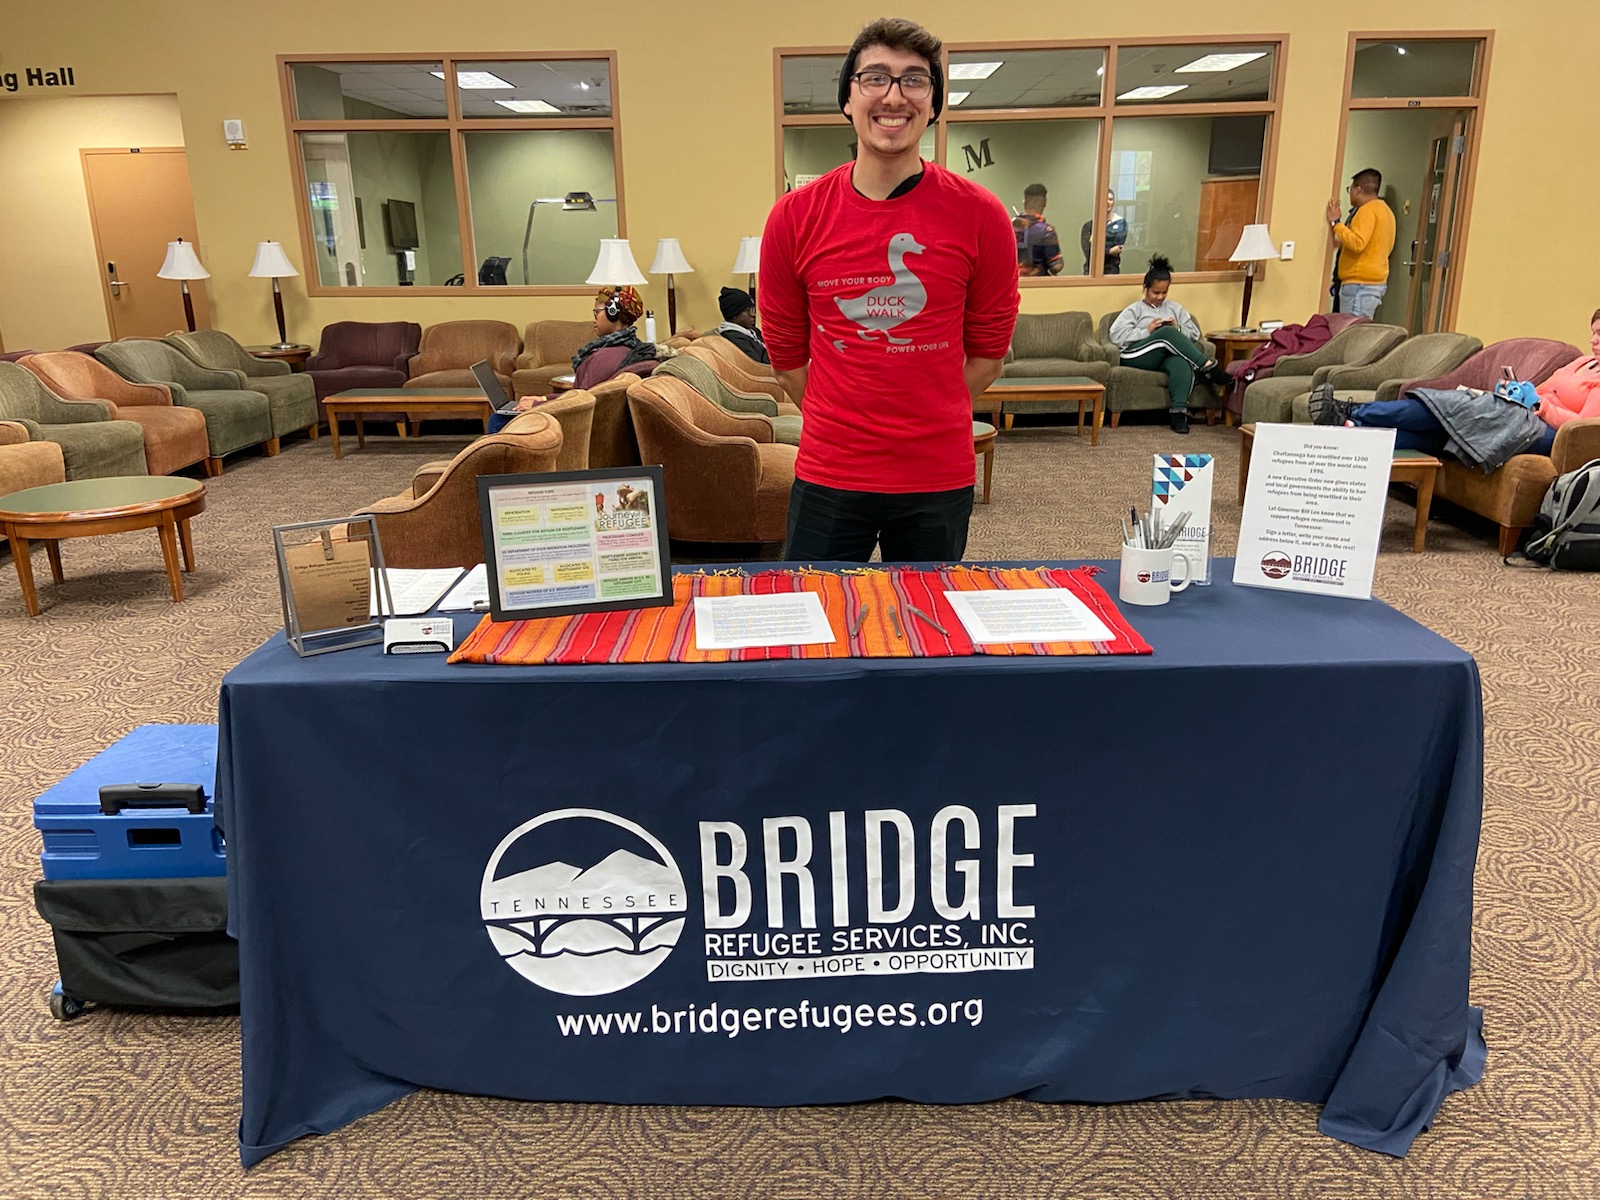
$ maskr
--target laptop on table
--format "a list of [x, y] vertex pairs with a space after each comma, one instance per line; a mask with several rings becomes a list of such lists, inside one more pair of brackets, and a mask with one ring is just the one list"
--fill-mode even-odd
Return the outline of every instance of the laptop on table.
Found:
[[513, 415], [517, 412], [515, 400], [507, 396], [504, 388], [487, 360], [482, 360], [471, 365], [470, 370], [490, 403], [494, 412], [498, 414]]

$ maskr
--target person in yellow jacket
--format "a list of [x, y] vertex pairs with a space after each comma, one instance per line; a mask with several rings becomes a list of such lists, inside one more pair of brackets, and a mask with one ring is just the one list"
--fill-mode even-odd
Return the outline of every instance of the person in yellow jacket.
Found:
[[1382, 182], [1381, 172], [1369, 168], [1355, 173], [1347, 190], [1351, 208], [1350, 216], [1342, 221], [1337, 201], [1329, 200], [1326, 212], [1333, 236], [1339, 247], [1334, 266], [1333, 290], [1337, 300], [1334, 310], [1372, 319], [1386, 291], [1389, 259], [1395, 242], [1395, 216], [1387, 204], [1379, 198]]

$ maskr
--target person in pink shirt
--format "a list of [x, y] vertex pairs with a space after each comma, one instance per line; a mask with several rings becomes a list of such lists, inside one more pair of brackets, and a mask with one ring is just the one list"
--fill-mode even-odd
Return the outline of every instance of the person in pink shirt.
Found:
[[964, 555], [973, 497], [972, 401], [1000, 375], [1019, 307], [1015, 242], [1010, 215], [997, 197], [976, 184], [919, 156], [919, 141], [944, 100], [941, 43], [933, 33], [907, 20], [880, 19], [863, 28], [848, 53], [840, 75], [839, 105], [857, 135], [856, 159], [781, 197], [768, 218], [762, 240], [758, 300], [765, 339], [779, 383], [802, 403], [804, 418], [789, 506], [785, 559], [867, 561], [877, 546], [885, 562], [957, 561]]
[[1579, 418], [1600, 418], [1600, 309], [1591, 318], [1591, 353], [1559, 369], [1536, 389], [1540, 400], [1538, 415], [1553, 428], [1558, 429], [1568, 421]]

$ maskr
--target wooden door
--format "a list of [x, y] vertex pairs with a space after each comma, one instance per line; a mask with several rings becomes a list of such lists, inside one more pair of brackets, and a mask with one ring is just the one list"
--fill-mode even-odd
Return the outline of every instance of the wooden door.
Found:
[[1409, 284], [1405, 327], [1414, 334], [1444, 330], [1457, 220], [1463, 194], [1461, 184], [1466, 134], [1465, 114], [1457, 116], [1449, 136], [1433, 139], [1421, 197], [1422, 208], [1416, 238], [1411, 242], [1409, 259], [1403, 264], [1408, 268]]
[[1237, 248], [1243, 227], [1257, 220], [1259, 185], [1259, 177], [1240, 177], [1201, 181], [1194, 271], [1235, 271], [1242, 268], [1230, 260], [1229, 256]]
[[[112, 339], [133, 336], [157, 337], [186, 327], [180, 282], [157, 278], [170, 240], [198, 241], [191, 188], [184, 148], [81, 149], [92, 225], [99, 259], [100, 277]], [[210, 328], [209, 305], [203, 280], [189, 281], [197, 328]], [[206, 256], [196, 247], [204, 265]]]

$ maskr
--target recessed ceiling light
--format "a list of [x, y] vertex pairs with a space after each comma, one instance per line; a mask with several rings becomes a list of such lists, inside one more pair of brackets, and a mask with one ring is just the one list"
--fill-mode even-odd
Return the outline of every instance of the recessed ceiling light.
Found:
[[[490, 72], [484, 71], [457, 71], [457, 86], [466, 89], [513, 89], [515, 85], [502, 79]], [[441, 79], [445, 78], [443, 71], [431, 71], [430, 74]]]
[[1398, 54], [1403, 55], [1407, 54], [1407, 49], [1403, 46], [1397, 46], [1396, 48]]
[[964, 91], [962, 92], [952, 92], [948, 94], [947, 101], [951, 106], [959, 105], [971, 95], [971, 92]]
[[560, 113], [560, 109], [542, 100], [495, 100], [496, 104], [518, 113]]
[[1189, 85], [1167, 85], [1163, 86], [1146, 86], [1138, 87], [1117, 96], [1117, 100], [1152, 100], [1164, 98], [1182, 90], [1186, 90]]
[[953, 63], [949, 68], [949, 79], [987, 79], [1003, 65], [1003, 61], [986, 62]]
[[1103, 65], [1096, 69], [1096, 76], [1103, 76], [1105, 69]]
[[1216, 53], [1207, 55], [1175, 69], [1175, 73], [1198, 72], [1226, 72], [1265, 56], [1266, 52]]

